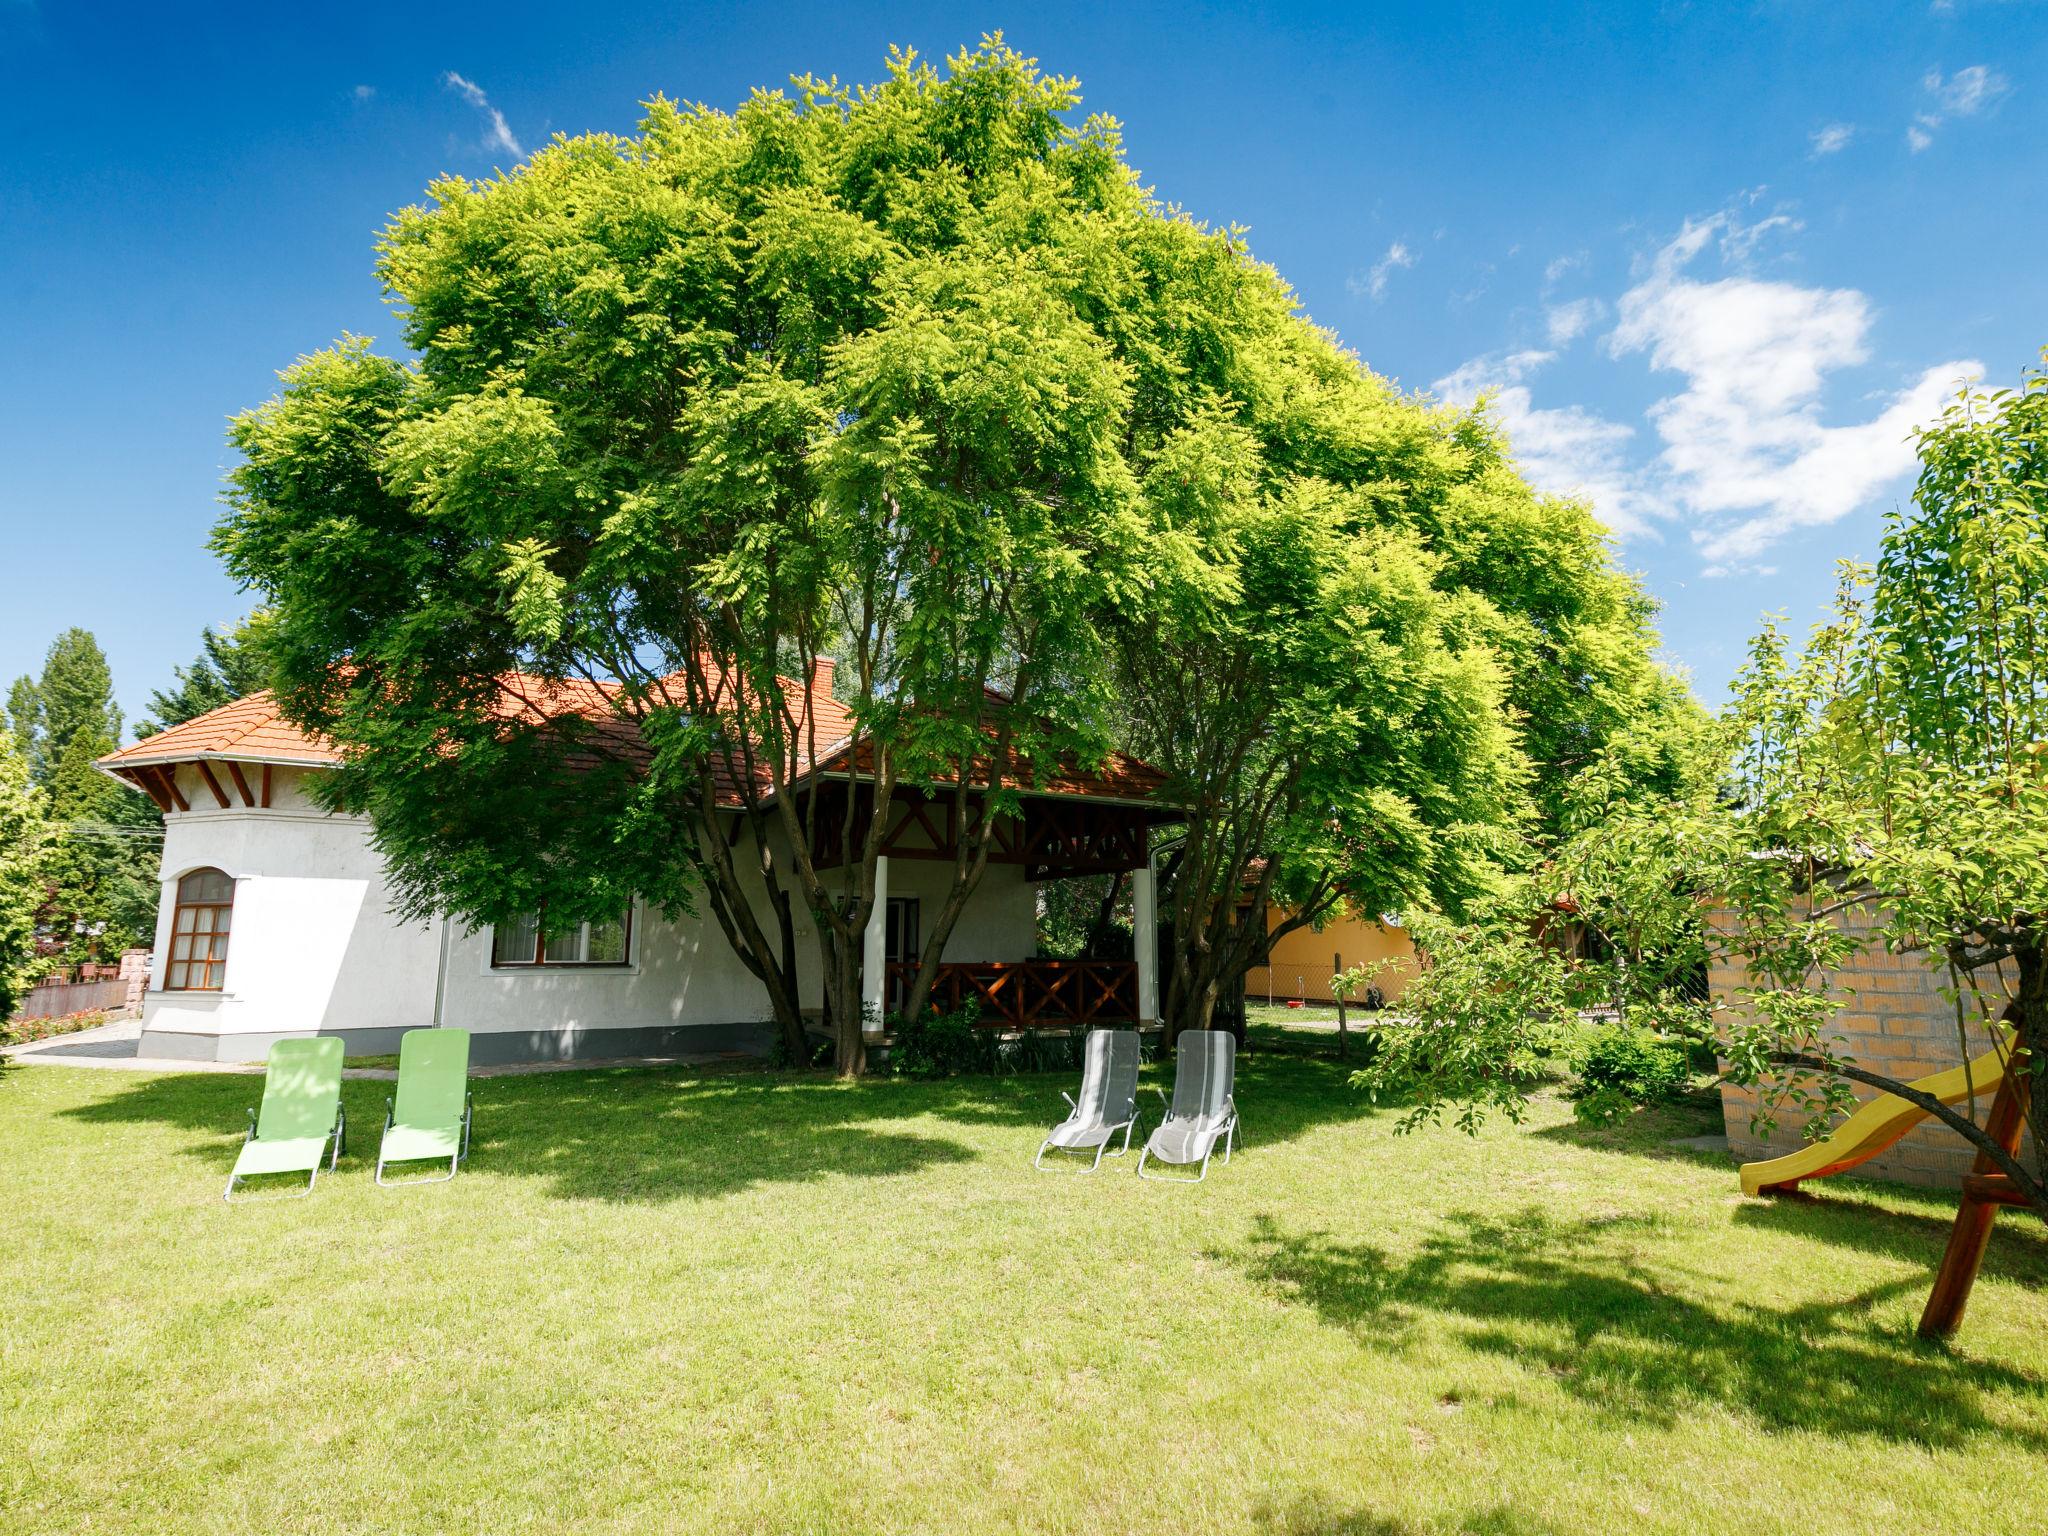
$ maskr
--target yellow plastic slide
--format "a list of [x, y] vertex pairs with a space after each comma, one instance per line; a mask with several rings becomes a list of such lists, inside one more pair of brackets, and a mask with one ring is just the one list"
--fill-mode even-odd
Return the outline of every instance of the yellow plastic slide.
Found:
[[[1741, 1185], [1746, 1196], [1795, 1188], [1803, 1180], [1827, 1177], [1851, 1169], [1892, 1147], [1927, 1113], [1895, 1095], [1883, 1094], [1861, 1105], [1833, 1134], [1798, 1151], [1774, 1159], [1746, 1164], [1740, 1168]], [[2010, 1047], [2003, 1044], [1970, 1063], [1919, 1079], [1909, 1085], [1949, 1105], [1972, 1096], [1996, 1093], [2003, 1080]]]

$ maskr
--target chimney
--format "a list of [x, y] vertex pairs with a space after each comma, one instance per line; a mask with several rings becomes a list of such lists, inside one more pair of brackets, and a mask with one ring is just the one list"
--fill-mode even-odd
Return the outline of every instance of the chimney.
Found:
[[814, 698], [832, 696], [833, 683], [836, 666], [836, 659], [821, 655], [814, 658], [809, 679], [809, 693]]

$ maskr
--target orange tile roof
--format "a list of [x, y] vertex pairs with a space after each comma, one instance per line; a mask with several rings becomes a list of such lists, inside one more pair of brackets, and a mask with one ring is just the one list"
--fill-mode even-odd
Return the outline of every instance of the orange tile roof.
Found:
[[[1111, 751], [1101, 764], [1091, 768], [1070, 757], [1063, 757], [1051, 770], [1037, 771], [1012, 747], [1004, 777], [1005, 786], [1023, 792], [1059, 797], [1137, 801], [1157, 800], [1166, 784], [1166, 776], [1153, 766], [1120, 751]], [[871, 742], [863, 739], [857, 752], [846, 746], [826, 757], [819, 767], [822, 776], [844, 775], [856, 768], [860, 776], [871, 776], [874, 770]], [[976, 759], [971, 783], [984, 787], [988, 781], [987, 759]], [[951, 783], [951, 778], [941, 777], [931, 781], [935, 784]]]
[[339, 761], [339, 753], [322, 739], [305, 732], [283, 719], [269, 690], [261, 690], [127, 746], [98, 760], [99, 767], [115, 771], [128, 766], [228, 757], [285, 763], [330, 764]]
[[[247, 696], [99, 758], [99, 767], [118, 775], [142, 766], [222, 758], [314, 766], [336, 764], [341, 756], [331, 743], [286, 721], [268, 689]], [[621, 685], [574, 679], [559, 681], [512, 673], [502, 681], [498, 712], [504, 720], [536, 725], [573, 713], [598, 728], [592, 745], [633, 757], [646, 753], [635, 721], [618, 714], [615, 703]], [[1158, 770], [1124, 754], [1115, 753], [1093, 770], [1069, 762], [1037, 781], [1013, 758], [1006, 781], [1037, 793], [1067, 797], [1137, 800], [1154, 798], [1165, 782]], [[826, 775], [848, 772], [853, 721], [843, 704], [827, 695], [816, 698], [819, 770]], [[743, 803], [739, 786], [744, 764], [731, 755], [717, 766], [720, 802], [735, 807]], [[752, 777], [766, 792], [769, 773], [757, 764]], [[872, 770], [866, 743], [861, 752], [863, 773]], [[800, 698], [803, 685], [784, 678], [787, 688]], [[809, 762], [798, 761], [798, 777], [809, 773]], [[796, 724], [800, 735], [807, 729], [800, 713]]]

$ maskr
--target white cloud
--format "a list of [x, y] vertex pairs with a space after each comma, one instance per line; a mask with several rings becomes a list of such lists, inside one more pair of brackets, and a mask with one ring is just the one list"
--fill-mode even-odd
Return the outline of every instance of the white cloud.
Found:
[[[1439, 398], [1461, 406], [1488, 394], [1525, 475], [1542, 490], [1586, 497], [1602, 520], [1624, 537], [1650, 534], [1664, 521], [1684, 523], [1708, 576], [1768, 571], [1760, 558], [1794, 530], [1833, 523], [1899, 487], [1916, 464], [1911, 432], [1937, 415], [1958, 382], [1983, 372], [1974, 359], [1945, 361], [1880, 387], [1847, 424], [1829, 425], [1822, 404], [1836, 376], [1869, 363], [1874, 311], [1865, 293], [1758, 278], [1749, 268], [1763, 237], [1800, 227], [1782, 213], [1746, 225], [1732, 211], [1690, 221], [1638, 268], [1636, 281], [1619, 297], [1604, 350], [1616, 360], [1641, 356], [1654, 371], [1679, 375], [1683, 383], [1643, 413], [1655, 437], [1646, 442], [1631, 423], [1579, 406], [1539, 407], [1531, 384], [1562, 347], [1604, 319], [1608, 307], [1595, 298], [1546, 310], [1550, 346], [1475, 357], [1431, 386]], [[1721, 276], [1699, 276], [1691, 270], [1704, 256], [1719, 261]]]
[[1854, 137], [1855, 125], [1843, 122], [1834, 122], [1823, 126], [1811, 135], [1811, 158], [1819, 158], [1835, 154], [1846, 148]]
[[1564, 275], [1571, 270], [1585, 266], [1587, 261], [1587, 254], [1582, 251], [1553, 258], [1544, 268], [1544, 279], [1547, 284], [1555, 283]]
[[1945, 77], [1939, 68], [1931, 70], [1923, 77], [1922, 87], [1933, 103], [1929, 108], [1916, 112], [1913, 123], [1907, 127], [1906, 138], [1912, 152], [1919, 153], [1932, 145], [1934, 132], [1950, 117], [1973, 117], [1996, 103], [2011, 90], [2010, 82], [2002, 73], [1988, 66], [1980, 64], [1966, 67]]
[[483, 89], [472, 81], [453, 71], [447, 71], [443, 77], [444, 85], [455, 92], [486, 117], [488, 128], [484, 141], [485, 147], [501, 149], [515, 156], [523, 155], [524, 151], [510, 129], [503, 112], [492, 105]]
[[1598, 298], [1582, 298], [1570, 302], [1546, 307], [1546, 324], [1548, 339], [1553, 346], [1565, 346], [1606, 318], [1607, 308]]
[[1395, 270], [1413, 268], [1418, 258], [1404, 242], [1397, 240], [1390, 245], [1385, 256], [1371, 268], [1369, 274], [1362, 280], [1354, 275], [1347, 283], [1348, 289], [1355, 295], [1369, 296], [1375, 303], [1383, 300], [1392, 274]]
[[1537, 408], [1525, 380], [1555, 357], [1555, 352], [1533, 349], [1474, 358], [1430, 387], [1447, 405], [1468, 406], [1483, 394], [1490, 396], [1495, 416], [1506, 430], [1521, 472], [1541, 491], [1586, 499], [1609, 528], [1624, 536], [1648, 533], [1652, 511], [1627, 460], [1626, 447], [1635, 434], [1633, 427], [1579, 407]]
[[1890, 396], [1874, 419], [1851, 426], [1826, 426], [1821, 419], [1821, 394], [1830, 373], [1867, 362], [1871, 309], [1866, 296], [1857, 290], [1803, 287], [1739, 273], [1708, 282], [1688, 276], [1687, 268], [1709, 241], [1718, 237], [1724, 258], [1736, 263], [1754, 247], [1757, 232], [1725, 214], [1687, 224], [1650, 262], [1646, 276], [1623, 295], [1609, 349], [1616, 357], [1645, 352], [1652, 367], [1682, 373], [1686, 387], [1649, 408], [1648, 417], [1664, 446], [1654, 467], [1662, 499], [1694, 524], [1693, 541], [1716, 568], [1746, 563], [1794, 528], [1830, 523], [1852, 512], [1910, 471], [1915, 461], [1909, 431], [1934, 415], [1953, 381], [1982, 371], [1973, 359], [1941, 363]]
[[368, 84], [359, 84], [354, 87], [351, 93], [354, 99], [360, 102], [367, 102], [376, 96], [376, 87]]
[[2001, 73], [1985, 65], [1978, 64], [1961, 69], [1944, 79], [1939, 69], [1931, 71], [1923, 78], [1923, 85], [1934, 97], [1940, 111], [1957, 116], [1972, 116], [1994, 103], [2011, 89], [2009, 80]]

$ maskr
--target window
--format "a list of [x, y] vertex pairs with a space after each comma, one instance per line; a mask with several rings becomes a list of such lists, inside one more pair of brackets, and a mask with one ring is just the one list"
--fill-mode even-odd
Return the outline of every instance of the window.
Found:
[[492, 966], [497, 967], [623, 966], [627, 964], [630, 912], [613, 919], [573, 925], [555, 933], [545, 929], [542, 913], [526, 913], [493, 927]]
[[[920, 903], [918, 898], [889, 897], [886, 902], [884, 917], [884, 957], [888, 966], [915, 963], [919, 958]], [[907, 1002], [910, 989], [910, 978], [902, 973], [885, 973], [884, 1007], [887, 1012], [900, 1012]]]
[[886, 901], [884, 936], [885, 960], [891, 963], [912, 963], [920, 958], [919, 928], [920, 924], [920, 899], [892, 897]]
[[178, 882], [168, 966], [164, 984], [166, 990], [218, 991], [222, 989], [234, 894], [234, 881], [221, 870], [209, 868], [191, 871]]

